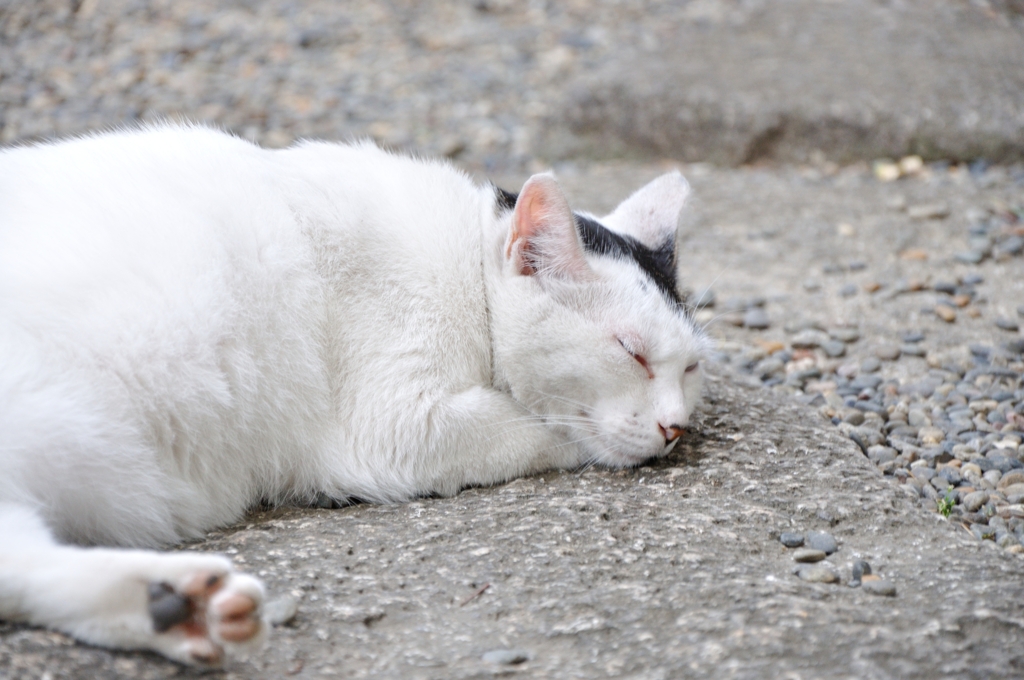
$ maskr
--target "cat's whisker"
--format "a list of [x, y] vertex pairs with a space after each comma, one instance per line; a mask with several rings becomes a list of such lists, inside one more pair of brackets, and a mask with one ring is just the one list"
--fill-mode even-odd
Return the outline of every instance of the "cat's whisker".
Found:
[[698, 300], [692, 305], [692, 311], [697, 312], [703, 308], [701, 304], [704, 299], [721, 276], [725, 273], [726, 269], [724, 267], [708, 286], [707, 285]]
[[[593, 455], [582, 465], [580, 469], [575, 472], [577, 477], [581, 476], [598, 465], [601, 461], [599, 455]], [[607, 454], [611, 451], [610, 447], [606, 446], [602, 448], [601, 454]]]
[[582, 425], [593, 424], [592, 419], [576, 416], [570, 416], [553, 415], [549, 416], [538, 416], [531, 418], [523, 418], [509, 421], [505, 421], [504, 425], [517, 424], [515, 425], [526, 424], [544, 424], [548, 425], [555, 424]]
[[707, 322], [701, 326], [701, 331], [706, 332], [711, 326], [714, 323], [728, 314], [728, 312], [724, 312], [716, 315]]
[[569, 405], [583, 409], [584, 411], [589, 410], [590, 406], [584, 403], [564, 396], [547, 393], [542, 391], [537, 392], [543, 396], [563, 402]]
[[525, 416], [504, 423], [499, 431], [484, 439], [485, 443], [499, 437], [506, 436], [539, 425], [551, 426], [555, 425], [572, 426], [584, 428], [593, 425], [593, 421], [587, 418], [570, 416]]
[[576, 470], [575, 475], [576, 477], [580, 477], [591, 469], [596, 466], [597, 462], [597, 458], [591, 458], [584, 463]]
[[606, 435], [599, 433], [591, 436], [578, 438], [570, 440], [568, 440], [567, 444], [577, 444], [597, 439], [601, 439]]

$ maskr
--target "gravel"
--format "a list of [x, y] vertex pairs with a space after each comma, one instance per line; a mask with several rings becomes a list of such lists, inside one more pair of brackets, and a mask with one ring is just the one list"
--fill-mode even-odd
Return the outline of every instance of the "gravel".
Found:
[[[755, 376], [765, 386], [801, 397], [857, 444], [882, 474], [910, 487], [923, 508], [970, 527], [976, 536], [1017, 554], [1023, 536], [1019, 522], [1003, 536], [982, 529], [991, 517], [1014, 518], [1024, 489], [998, 484], [1005, 474], [1024, 474], [1024, 339], [1010, 322], [1024, 293], [1024, 256], [994, 246], [1015, 239], [1024, 222], [1024, 172], [989, 166], [982, 175], [948, 166], [928, 168], [918, 176], [885, 182], [855, 174], [817, 177], [814, 191], [834, 204], [827, 208], [811, 198], [795, 210], [806, 217], [791, 237], [759, 247], [758, 261], [778, 263], [756, 277], [744, 275], [743, 253], [728, 259], [733, 281], [716, 283], [721, 295], [742, 295], [746, 285], [768, 292], [766, 310], [778, 323], [758, 338], [749, 328], [738, 333], [716, 323], [710, 327], [727, 357], [740, 356], [750, 347], [771, 342], [776, 350], [761, 362], [773, 369]], [[832, 213], [835, 224], [852, 211], [843, 197], [856, 197], [861, 204], [890, 205], [884, 195], [916, 196], [914, 216], [901, 207], [862, 217], [859, 224], [834, 236], [829, 246], [809, 246], [797, 233], [812, 233]], [[705, 208], [717, 197], [703, 195], [702, 213], [693, 222], [746, 219], [746, 233], [770, 232], [772, 219], [757, 220], [752, 211]], [[824, 286], [809, 290], [804, 284], [809, 273], [826, 278], [837, 275], [864, 288], [866, 281], [878, 282], [865, 305]], [[969, 264], [957, 261], [958, 243], [991, 241], [990, 255]], [[925, 258], [900, 259], [901, 245], [884, 246], [873, 234], [895, 233], [927, 254]], [[833, 247], [864, 255], [865, 267], [855, 272], [836, 263]], [[721, 252], [720, 240], [701, 235], [695, 227], [689, 243], [703, 252]], [[758, 202], [765, 203], [789, 181], [777, 177], [760, 186]], [[698, 266], [697, 285], [719, 273], [722, 261], [713, 268]], [[843, 357], [831, 352], [826, 342], [843, 342]], [[941, 212], [929, 196], [944, 192]], [[843, 336], [823, 328], [856, 328]], [[697, 190], [725, 191], [696, 181]], [[748, 372], [742, 363], [729, 360], [742, 373]], [[767, 180], [765, 175], [752, 172], [750, 179]]]

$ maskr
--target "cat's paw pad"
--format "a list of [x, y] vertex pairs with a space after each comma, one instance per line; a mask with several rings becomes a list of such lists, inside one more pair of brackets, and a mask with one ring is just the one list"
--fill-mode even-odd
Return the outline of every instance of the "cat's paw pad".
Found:
[[148, 589], [148, 611], [155, 632], [174, 647], [164, 651], [170, 656], [189, 663], [216, 665], [223, 661], [226, 647], [230, 649], [258, 645], [265, 636], [266, 624], [262, 618], [263, 589], [258, 580], [246, 575], [231, 572], [200, 570], [186, 575], [175, 582], [161, 581], [150, 583]]
[[[232, 575], [230, 586], [223, 588], [213, 596], [207, 609], [207, 620], [213, 636], [221, 641], [238, 644], [245, 644], [259, 637], [265, 627], [262, 617], [262, 593], [256, 581], [243, 575]], [[246, 588], [242, 581], [253, 581], [254, 588]]]

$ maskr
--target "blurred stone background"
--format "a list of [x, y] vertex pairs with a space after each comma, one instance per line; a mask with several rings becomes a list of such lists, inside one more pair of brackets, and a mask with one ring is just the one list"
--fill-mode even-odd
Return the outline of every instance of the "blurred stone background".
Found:
[[1024, 159], [1024, 3], [1019, 0], [694, 0], [568, 0], [564, 2], [495, 0], [352, 2], [157, 0], [3, 0], [0, 4], [0, 141], [12, 143], [162, 119], [204, 121], [269, 146], [283, 146], [302, 136], [336, 140], [367, 135], [394, 147], [452, 157], [486, 171], [548, 164], [565, 159], [625, 157], [739, 164], [768, 160], [822, 163], [921, 154], [924, 159], [1010, 161]]

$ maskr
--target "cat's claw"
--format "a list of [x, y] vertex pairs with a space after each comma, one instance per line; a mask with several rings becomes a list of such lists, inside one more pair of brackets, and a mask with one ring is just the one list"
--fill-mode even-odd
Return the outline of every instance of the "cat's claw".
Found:
[[177, 583], [162, 581], [150, 583], [148, 589], [148, 611], [158, 641], [155, 646], [167, 656], [186, 663], [215, 666], [224, 661], [226, 651], [233, 652], [260, 644], [265, 637], [267, 625], [262, 616], [263, 589], [258, 580], [243, 574], [201, 570], [188, 575]]

